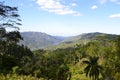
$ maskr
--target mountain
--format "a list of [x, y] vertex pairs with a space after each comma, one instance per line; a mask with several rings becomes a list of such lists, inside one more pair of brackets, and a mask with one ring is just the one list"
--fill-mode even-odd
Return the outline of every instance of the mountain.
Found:
[[49, 34], [38, 32], [21, 32], [21, 34], [24, 40], [20, 42], [22, 43], [20, 44], [23, 44], [27, 46], [32, 50], [44, 48], [44, 49], [48, 49], [53, 50], [53, 49], [62, 48], [73, 47], [77, 44], [85, 44], [93, 40], [95, 40], [99, 37], [101, 36], [102, 37], [107, 37], [108, 40], [110, 40], [115, 38], [119, 35], [108, 34], [96, 32], [92, 33], [86, 33], [71, 37], [54, 36], [49, 35]]
[[45, 33], [37, 32], [21, 32], [21, 36], [22, 36], [24, 40], [19, 43], [26, 45], [24, 46], [27, 46], [32, 50], [38, 49], [53, 45], [59, 44], [63, 39], [64, 38], [60, 39], [62, 38], [52, 36]]
[[111, 40], [117, 37], [119, 35], [109, 34], [96, 32], [92, 33], [86, 33], [75, 36], [64, 39], [61, 43], [52, 47], [48, 47], [45, 49], [51, 49], [64, 48], [73, 47], [77, 45], [75, 44], [85, 44], [91, 41], [100, 39], [100, 37], [105, 37], [108, 39], [106, 40]]
[[93, 40], [100, 36], [103, 36], [101, 37], [106, 36], [108, 38], [112, 39], [116, 37], [117, 35], [112, 34], [108, 34], [104, 33], [95, 32], [93, 33], [85, 33], [75, 36], [69, 38], [64, 40], [64, 42], [67, 42], [72, 41], [70, 42], [78, 41], [87, 40], [85, 39]]

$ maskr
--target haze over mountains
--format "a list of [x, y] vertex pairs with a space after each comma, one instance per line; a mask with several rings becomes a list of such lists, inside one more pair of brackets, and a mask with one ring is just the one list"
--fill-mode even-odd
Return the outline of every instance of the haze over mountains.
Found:
[[58, 38], [47, 34], [46, 33], [36, 32], [22, 32], [21, 34], [24, 40], [20, 42], [23, 44], [27, 46], [31, 49], [34, 50], [34, 49], [38, 49], [43, 48], [47, 46], [58, 44], [63, 40], [62, 38]]
[[108, 34], [96, 32], [94, 33], [89, 33], [81, 34], [76, 36], [70, 37], [54, 36], [44, 33], [38, 32], [21, 32], [21, 34], [24, 40], [20, 42], [23, 44], [26, 46], [27, 46], [32, 50], [47, 48], [48, 49], [64, 48], [75, 46], [77, 44], [86, 43], [92, 40], [96, 39], [97, 36], [107, 36], [107, 38], [112, 39], [118, 36], [119, 35]]

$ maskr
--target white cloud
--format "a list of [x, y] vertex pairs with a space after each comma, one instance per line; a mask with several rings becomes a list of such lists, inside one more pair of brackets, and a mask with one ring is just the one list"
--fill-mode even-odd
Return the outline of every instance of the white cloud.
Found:
[[94, 5], [90, 8], [93, 10], [97, 9], [98, 7], [95, 5]]
[[120, 18], [120, 14], [112, 14], [114, 15], [110, 15], [109, 18]]
[[[79, 13], [76, 11], [71, 10], [68, 6], [63, 5], [58, 1], [60, 0], [37, 0], [37, 2], [41, 9], [42, 8], [44, 10], [49, 11], [47, 12], [51, 12], [61, 15], [65, 15], [70, 14], [75, 15], [75, 16], [79, 14], [80, 17], [80, 13]], [[74, 3], [74, 5], [75, 5], [75, 4]]]
[[76, 3], [72, 3], [71, 6], [77, 6], [77, 4]]

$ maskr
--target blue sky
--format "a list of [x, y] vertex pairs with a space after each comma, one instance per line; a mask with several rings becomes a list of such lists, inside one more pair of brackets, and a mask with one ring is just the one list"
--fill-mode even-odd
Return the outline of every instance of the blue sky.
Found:
[[26, 31], [31, 31], [44, 32], [53, 35], [70, 36], [77, 35], [82, 33], [97, 32], [101, 32], [115, 34], [120, 34], [120, 0], [1, 0], [4, 1], [7, 5], [16, 6], [17, 6], [22, 20], [22, 26], [20, 27], [21, 31], [20, 29], [21, 32]]

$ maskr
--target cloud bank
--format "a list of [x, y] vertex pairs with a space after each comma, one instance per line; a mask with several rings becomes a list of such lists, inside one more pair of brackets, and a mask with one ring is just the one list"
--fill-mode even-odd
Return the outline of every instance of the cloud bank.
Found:
[[[56, 13], [54, 14], [65, 15], [70, 14], [75, 16], [79, 16], [82, 15], [78, 12], [71, 9], [67, 6], [66, 5], [62, 5], [59, 1], [60, 0], [37, 0], [37, 3], [40, 7], [41, 8], [44, 10], [47, 10], [45, 11]], [[75, 4], [72, 5], [75, 6]]]
[[110, 15], [109, 18], [120, 18], [120, 14], [112, 14], [114, 15]]

